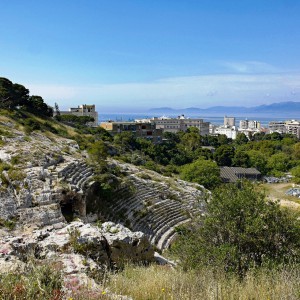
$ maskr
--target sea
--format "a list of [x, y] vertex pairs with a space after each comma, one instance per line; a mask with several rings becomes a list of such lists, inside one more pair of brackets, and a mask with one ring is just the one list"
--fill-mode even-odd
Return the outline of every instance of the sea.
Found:
[[[231, 117], [235, 117], [236, 121], [236, 126], [239, 126], [239, 121], [248, 119], [249, 120], [255, 120], [261, 122], [261, 127], [268, 128], [269, 122], [274, 121], [283, 121], [288, 120], [295, 119], [300, 119], [300, 116], [297, 118], [295, 116], [287, 115], [278, 116], [271, 114], [265, 115], [253, 114], [249, 116], [239, 115], [226, 115]], [[106, 122], [110, 120], [113, 121], [133, 121], [136, 119], [143, 119], [155, 117], [160, 117], [163, 115], [154, 115], [150, 113], [105, 113], [101, 114], [100, 112], [99, 117], [99, 122]], [[210, 122], [211, 124], [218, 125], [222, 125], [224, 122], [224, 115], [201, 115], [192, 114], [184, 116], [187, 118], [201, 118], [206, 122]], [[175, 115], [169, 114], [171, 115], [165, 115], [165, 117], [176, 117], [179, 115]]]

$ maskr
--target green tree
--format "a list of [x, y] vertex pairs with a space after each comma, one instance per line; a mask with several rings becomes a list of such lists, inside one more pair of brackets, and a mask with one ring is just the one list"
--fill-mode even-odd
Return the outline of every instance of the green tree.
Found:
[[207, 146], [217, 147], [220, 146], [218, 139], [218, 137], [216, 136], [206, 135], [201, 137], [202, 141], [202, 145]]
[[293, 155], [292, 153], [293, 157], [297, 160], [300, 160], [300, 142], [299, 142], [295, 144], [294, 143], [293, 150]]
[[92, 144], [88, 150], [90, 157], [94, 162], [100, 162], [107, 158], [108, 153], [108, 149], [106, 144], [101, 140], [100, 140], [98, 141], [97, 141], [93, 144]]
[[212, 199], [208, 202], [206, 216], [190, 231], [186, 230], [180, 238], [175, 246], [174, 251], [180, 256], [181, 260], [186, 268], [194, 268], [202, 265], [212, 267], [222, 267], [227, 271], [232, 271], [243, 277], [249, 268], [258, 267], [264, 265], [271, 265], [292, 262], [299, 262], [300, 256], [300, 222], [296, 215], [292, 215], [289, 211], [281, 209], [278, 203], [266, 200], [264, 194], [258, 191], [257, 188], [248, 182], [240, 182], [240, 188], [236, 185], [228, 184], [216, 189], [213, 193]]
[[229, 145], [221, 145], [216, 151], [214, 155], [214, 157], [216, 161], [219, 166], [231, 166], [233, 157], [234, 157], [235, 151], [233, 147]]
[[248, 140], [247, 136], [243, 133], [238, 133], [236, 139], [235, 138], [235, 143], [236, 145], [240, 145], [247, 144], [249, 140]]
[[291, 174], [294, 176], [293, 181], [298, 184], [300, 183], [300, 166], [297, 166], [292, 169], [291, 170]]
[[201, 137], [199, 133], [199, 129], [198, 129], [195, 127], [190, 127], [192, 128], [188, 128], [187, 132], [181, 135], [181, 143], [186, 151], [193, 151], [200, 147], [201, 145]]
[[255, 168], [260, 171], [263, 175], [267, 174], [268, 170], [267, 163], [267, 159], [265, 155], [265, 154], [260, 151], [256, 150], [249, 150], [251, 151], [247, 151], [250, 161], [250, 166]]
[[0, 78], [0, 106], [1, 108], [12, 109], [19, 105], [23, 105], [28, 99], [29, 95], [29, 91], [23, 86], [18, 84], [14, 84], [9, 80], [5, 78]]
[[272, 170], [273, 172], [275, 171], [280, 172], [284, 172], [288, 171], [291, 166], [291, 164], [290, 157], [285, 154], [281, 152], [273, 155], [268, 159], [268, 168]]
[[220, 178], [220, 170], [216, 163], [214, 161], [206, 160], [200, 158], [194, 162], [190, 164], [183, 166], [180, 173], [180, 177], [184, 180], [198, 183], [209, 189], [212, 189], [219, 185], [221, 181]]
[[136, 139], [134, 133], [130, 132], [123, 132], [116, 134], [114, 137], [114, 142], [117, 146], [118, 145], [122, 146], [126, 148], [130, 148], [134, 149], [136, 146]]
[[248, 168], [250, 165], [250, 158], [246, 151], [241, 150], [237, 150], [235, 153], [235, 155], [232, 161], [233, 166], [240, 167]]
[[257, 132], [259, 133], [255, 133], [252, 137], [252, 140], [255, 141], [259, 141], [264, 139], [265, 137], [265, 133], [263, 132]]
[[43, 97], [34, 95], [29, 97], [28, 103], [26, 107], [27, 110], [35, 114], [39, 115], [52, 117], [53, 115], [53, 109], [45, 103]]
[[228, 145], [232, 143], [232, 139], [227, 137], [225, 134], [219, 134], [217, 138], [219, 146], [220, 145]]

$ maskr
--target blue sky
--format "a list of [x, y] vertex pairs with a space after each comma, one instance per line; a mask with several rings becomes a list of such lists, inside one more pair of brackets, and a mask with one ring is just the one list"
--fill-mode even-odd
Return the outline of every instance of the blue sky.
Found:
[[241, 1], [191, 0], [60, 0], [43, 1], [33, 0], [0, 0], [0, 76], [22, 84], [29, 88], [32, 94], [42, 95], [49, 104], [58, 102], [61, 108], [87, 103], [95, 103], [99, 111], [114, 112], [144, 111], [152, 107], [168, 106], [173, 108], [196, 107], [207, 107], [217, 105], [240, 105], [251, 106], [283, 101], [300, 101], [300, 0], [245, 0]]

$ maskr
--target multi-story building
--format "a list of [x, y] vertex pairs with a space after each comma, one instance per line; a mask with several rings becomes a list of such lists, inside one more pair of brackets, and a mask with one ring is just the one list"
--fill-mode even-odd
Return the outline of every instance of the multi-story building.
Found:
[[261, 125], [260, 121], [252, 120], [240, 120], [239, 130], [240, 129], [260, 129]]
[[231, 127], [235, 126], [235, 117], [230, 117], [224, 116], [224, 127]]
[[117, 122], [110, 121], [106, 122], [103, 122], [99, 125], [103, 128], [107, 130], [110, 134], [114, 135], [123, 132], [132, 132], [136, 137], [140, 137], [145, 138], [152, 141], [154, 143], [160, 143], [162, 140], [162, 133], [163, 133], [161, 129], [157, 129], [154, 123], [148, 123], [126, 122]]
[[248, 129], [248, 120], [240, 120], [239, 129]]
[[203, 119], [195, 118], [187, 118], [186, 119], [184, 115], [181, 115], [176, 118], [172, 118], [164, 117], [149, 119], [156, 124], [156, 129], [161, 129], [165, 132], [171, 132], [176, 133], [180, 131], [184, 131], [183, 132], [187, 131], [187, 129], [191, 127], [195, 127], [199, 129], [200, 135], [208, 135], [209, 133], [209, 127], [210, 123], [208, 122], [204, 122]]
[[277, 132], [282, 134], [284, 133], [288, 133], [297, 136], [299, 139], [300, 137], [300, 121], [298, 120], [288, 120], [284, 121], [273, 121], [269, 123], [269, 131], [270, 133]]
[[285, 122], [285, 127], [286, 133], [292, 134], [296, 136], [298, 137], [296, 138], [300, 138], [300, 121], [294, 120], [290, 120]]
[[136, 130], [136, 123], [134, 122], [119, 122], [110, 121], [106, 122], [102, 122], [100, 125], [101, 127], [105, 129], [113, 135], [119, 133], [128, 131], [131, 132], [135, 132]]
[[155, 124], [157, 129], [160, 129], [164, 131], [165, 132], [169, 132], [176, 133], [184, 130], [184, 128], [180, 119], [181, 118], [173, 118], [163, 117], [159, 118], [155, 117], [156, 118], [151, 119]]
[[223, 134], [227, 136], [227, 138], [236, 139], [237, 134], [238, 132], [235, 126], [228, 127], [227, 125], [227, 127], [223, 126], [220, 126], [216, 128], [215, 127], [214, 134], [220, 135]]
[[88, 116], [94, 118], [94, 122], [90, 122], [88, 125], [95, 127], [99, 126], [98, 125], [98, 114], [96, 111], [95, 105], [89, 105], [83, 104], [85, 105], [81, 105], [75, 108], [69, 108], [69, 110], [67, 111], [60, 111], [60, 114], [63, 115], [67, 115], [84, 116]]
[[286, 130], [285, 121], [271, 121], [273, 122], [269, 122], [269, 131], [270, 133], [277, 132], [283, 134], [281, 133], [286, 133]]
[[253, 120], [249, 120], [248, 123], [248, 129], [259, 129], [261, 128], [261, 124], [260, 121]]
[[229, 117], [225, 116], [224, 119], [224, 125], [215, 127], [215, 126], [211, 127], [210, 133], [214, 135], [225, 135], [229, 138], [234, 139], [236, 139], [237, 133], [238, 132], [237, 129], [234, 124], [235, 124], [235, 117]]

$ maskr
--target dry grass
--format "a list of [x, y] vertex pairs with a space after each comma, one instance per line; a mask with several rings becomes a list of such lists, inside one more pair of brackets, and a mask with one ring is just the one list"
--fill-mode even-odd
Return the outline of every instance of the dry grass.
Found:
[[300, 270], [299, 266], [292, 269], [272, 270], [273, 271], [263, 270], [249, 272], [248, 276], [241, 282], [236, 276], [227, 276], [223, 271], [215, 272], [211, 269], [204, 269], [197, 271], [184, 272], [179, 269], [154, 265], [148, 267], [126, 266], [123, 272], [115, 274], [106, 274], [102, 287], [96, 291], [88, 287], [66, 291], [62, 291], [63, 277], [59, 270], [60, 266], [50, 266], [33, 266], [25, 273], [0, 275], [0, 299], [11, 300], [27, 299], [32, 300], [55, 300], [72, 299], [77, 300], [122, 299], [116, 295], [128, 296], [134, 300], [219, 300], [254, 300], [258, 299], [273, 300], [295, 300], [300, 298]]
[[287, 207], [294, 209], [300, 209], [300, 199], [296, 197], [290, 196], [285, 194], [287, 190], [293, 187], [293, 184], [289, 183], [276, 183], [272, 184], [262, 184], [261, 187], [266, 193], [267, 198], [268, 198], [272, 200], [279, 200], [281, 205]]
[[203, 270], [196, 272], [185, 272], [164, 267], [158, 266], [150, 266], [149, 268], [128, 266], [123, 272], [112, 276], [108, 288], [117, 294], [130, 296], [135, 300], [145, 299], [149, 300], [168, 299], [180, 300], [187, 299], [199, 300], [204, 299], [237, 299], [241, 300], [245, 299], [287, 299], [291, 300], [300, 298], [300, 269], [275, 271], [271, 272], [265, 271], [261, 271], [257, 273], [250, 273], [242, 283], [237, 277], [226, 278], [223, 272], [219, 272], [215, 273], [211, 270]]

